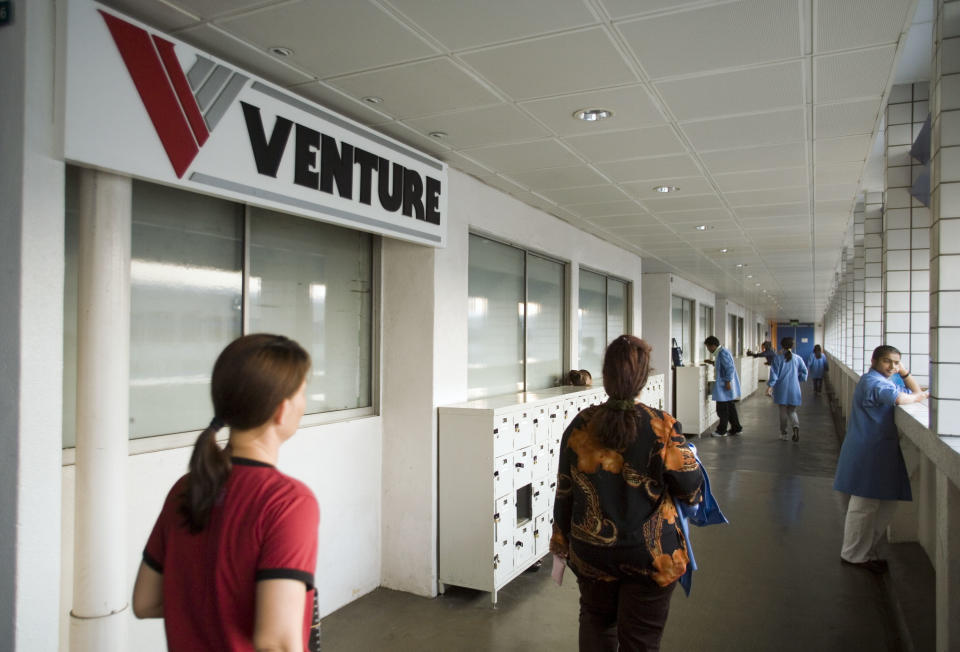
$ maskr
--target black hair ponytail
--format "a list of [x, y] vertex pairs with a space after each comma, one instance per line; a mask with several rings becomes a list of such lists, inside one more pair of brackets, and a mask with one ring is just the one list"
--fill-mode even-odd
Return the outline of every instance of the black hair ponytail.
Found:
[[794, 339], [791, 337], [786, 337], [781, 340], [781, 347], [785, 349], [784, 356], [785, 361], [790, 361], [793, 355], [791, 350], [794, 346]]

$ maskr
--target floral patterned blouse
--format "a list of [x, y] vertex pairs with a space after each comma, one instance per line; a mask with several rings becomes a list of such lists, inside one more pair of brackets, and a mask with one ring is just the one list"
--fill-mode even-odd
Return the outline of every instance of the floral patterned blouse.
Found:
[[668, 414], [639, 403], [634, 407], [638, 423], [636, 440], [623, 450], [611, 450], [601, 443], [595, 431], [601, 420], [591, 421], [601, 412], [601, 407], [590, 407], [579, 413], [564, 433], [560, 453], [551, 551], [568, 557], [568, 565], [580, 578], [607, 581], [629, 579], [664, 587], [679, 579], [685, 573], [688, 557], [673, 498], [695, 505], [702, 500], [703, 475], [693, 452], [685, 446], [678, 422]]

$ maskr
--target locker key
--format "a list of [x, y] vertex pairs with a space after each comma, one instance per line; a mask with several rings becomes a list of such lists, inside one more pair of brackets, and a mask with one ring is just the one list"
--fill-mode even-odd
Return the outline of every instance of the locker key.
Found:
[[498, 554], [494, 556], [493, 561], [493, 565], [494, 569], [497, 569], [499, 564], [500, 559]]
[[499, 513], [495, 513], [494, 516], [494, 521], [498, 523], [500, 522], [500, 515]]
[[514, 465], [518, 468], [524, 468], [524, 463], [520, 462], [519, 462]]
[[534, 530], [533, 536], [536, 538], [538, 538], [540, 534], [539, 531], [540, 530]]

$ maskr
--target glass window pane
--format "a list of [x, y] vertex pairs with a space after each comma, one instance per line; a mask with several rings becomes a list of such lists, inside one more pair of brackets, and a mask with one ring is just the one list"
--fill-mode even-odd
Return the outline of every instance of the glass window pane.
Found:
[[615, 279], [607, 278], [607, 334], [606, 339], [608, 343], [620, 335], [628, 332], [627, 298], [627, 283]]
[[249, 331], [283, 334], [301, 343], [311, 355], [312, 366], [307, 388], [306, 414], [371, 406], [372, 304], [372, 236], [365, 233], [272, 211], [250, 207]]
[[200, 429], [212, 419], [209, 385], [213, 363], [225, 345], [241, 334], [241, 276], [243, 217], [241, 205], [201, 195], [134, 180], [132, 191], [131, 334], [130, 346], [130, 437], [135, 438]]
[[581, 269], [579, 283], [579, 367], [588, 370], [595, 379], [602, 378], [602, 362], [606, 344], [606, 280], [604, 276]]
[[523, 391], [523, 313], [524, 291], [524, 251], [472, 234], [469, 239], [468, 284], [468, 398], [474, 398]]
[[532, 255], [527, 255], [527, 365], [526, 372], [528, 391], [560, 385], [563, 372], [564, 298], [564, 264]]
[[[678, 346], [683, 346], [683, 301], [681, 297], [672, 296], [671, 301], [671, 338], [676, 341]], [[688, 349], [683, 349], [684, 361], [686, 365], [686, 360], [689, 355]], [[674, 344], [671, 340], [671, 346]]]

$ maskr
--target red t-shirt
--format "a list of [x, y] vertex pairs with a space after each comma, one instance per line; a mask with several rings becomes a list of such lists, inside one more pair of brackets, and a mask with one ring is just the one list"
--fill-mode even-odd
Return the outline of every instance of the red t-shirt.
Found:
[[220, 499], [213, 509], [207, 527], [198, 534], [190, 534], [177, 510], [187, 477], [181, 478], [170, 491], [145, 548], [143, 557], [146, 564], [163, 575], [164, 621], [168, 647], [171, 651], [220, 650], [254, 650], [252, 640], [255, 617], [256, 581], [265, 579], [288, 578], [303, 581], [307, 591], [303, 622], [304, 650], [308, 644], [313, 608], [319, 513], [318, 503], [307, 485], [281, 473], [271, 465], [243, 458], [233, 458], [233, 467]]

